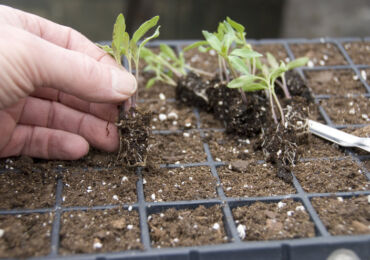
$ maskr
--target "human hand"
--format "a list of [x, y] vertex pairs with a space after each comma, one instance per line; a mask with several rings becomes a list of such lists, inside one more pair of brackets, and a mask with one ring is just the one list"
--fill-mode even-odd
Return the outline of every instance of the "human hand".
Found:
[[136, 90], [136, 81], [132, 75], [118, 66], [110, 56], [78, 32], [70, 28], [56, 24], [43, 18], [4, 6], [0, 6], [0, 157], [16, 156], [21, 154], [35, 157], [51, 159], [76, 159], [85, 155], [89, 149], [89, 144], [98, 148], [108, 151], [115, 151], [118, 147], [118, 133], [114, 123], [118, 115], [117, 104], [129, 98]]

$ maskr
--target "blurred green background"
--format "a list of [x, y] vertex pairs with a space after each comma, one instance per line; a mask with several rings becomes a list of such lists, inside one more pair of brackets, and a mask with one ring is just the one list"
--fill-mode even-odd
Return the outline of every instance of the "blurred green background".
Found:
[[59, 23], [67, 25], [76, 29], [95, 41], [111, 39], [112, 27], [116, 17], [122, 11], [127, 19], [128, 30], [132, 32], [139, 24], [155, 15], [160, 14], [161, 34], [160, 39], [197, 39], [202, 37], [201, 33], [202, 29], [213, 31], [217, 29], [217, 23], [228, 16], [246, 26], [249, 38], [292, 38], [303, 37], [308, 38], [328, 36], [333, 37], [370, 36], [370, 0], [252, 0], [106, 0], [0, 0], [0, 3], [42, 16]]

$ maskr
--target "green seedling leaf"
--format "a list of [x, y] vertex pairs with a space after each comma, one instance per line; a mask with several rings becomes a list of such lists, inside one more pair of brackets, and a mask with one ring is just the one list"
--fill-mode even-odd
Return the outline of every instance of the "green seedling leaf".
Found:
[[245, 27], [244, 26], [240, 24], [228, 17], [227, 16], [226, 20], [237, 32], [242, 33], [245, 31]]
[[254, 75], [250, 74], [246, 75], [244, 75], [230, 81], [227, 86], [230, 88], [242, 88], [247, 85], [253, 83], [255, 79], [256, 79]]
[[270, 81], [272, 85], [276, 79], [277, 78], [283, 75], [283, 73], [284, 73], [288, 70], [285, 64], [283, 63], [281, 63], [279, 67], [275, 69], [272, 70], [270, 74]]
[[247, 66], [244, 61], [240, 58], [236, 56], [229, 56], [229, 60], [230, 60], [232, 66], [238, 71], [242, 74], [250, 74], [250, 72]]
[[229, 32], [224, 35], [224, 38], [222, 42], [221, 54], [225, 57], [229, 54], [228, 53], [230, 47], [232, 43], [235, 38], [234, 34], [233, 32]]
[[268, 52], [266, 53], [268, 62], [272, 68], [278, 68], [279, 66], [279, 64], [275, 57], [270, 53]]
[[131, 42], [136, 45], [137, 42], [152, 28], [156, 25], [159, 19], [159, 16], [156, 16], [145, 22], [137, 29], [133, 35]]
[[102, 49], [108, 53], [113, 56], [113, 54], [114, 56], [113, 51], [111, 47], [107, 45], [103, 45], [96, 43], [97, 46]]
[[191, 49], [206, 45], [209, 45], [207, 41], [199, 41], [194, 43], [190, 45], [189, 45], [186, 47], [184, 49], [185, 52]]
[[123, 14], [119, 14], [114, 25], [113, 32], [112, 47], [113, 55], [115, 59], [118, 64], [121, 64], [121, 55], [124, 51], [123, 43], [124, 39], [123, 40], [125, 29], [126, 29], [125, 20]]
[[258, 83], [250, 83], [252, 84], [248, 84], [242, 87], [243, 91], [246, 92], [251, 92], [267, 89], [267, 88], [264, 84]]
[[175, 53], [172, 48], [165, 44], [160, 44], [160, 48], [161, 52], [167, 56], [169, 58], [173, 60], [177, 60], [177, 57]]
[[235, 49], [229, 54], [231, 55], [240, 57], [248, 59], [261, 57], [262, 55], [259, 53], [250, 49], [244, 48], [238, 48], [240, 49]]
[[147, 90], [148, 89], [152, 87], [155, 83], [157, 80], [158, 79], [154, 77], [154, 78], [149, 79], [146, 85]]
[[208, 32], [209, 31], [202, 31], [203, 34], [206, 40], [212, 48], [216, 50], [219, 53], [221, 53], [221, 46], [222, 46], [221, 42], [217, 37], [217, 36], [213, 34]]
[[303, 58], [299, 58], [292, 61], [287, 64], [287, 69], [289, 70], [299, 67], [306, 65], [309, 60], [309, 58], [305, 57], [301, 57]]
[[199, 46], [198, 50], [203, 53], [205, 53], [211, 50], [212, 48], [213, 47], [209, 47]]
[[147, 42], [153, 39], [158, 37], [159, 36], [159, 32], [160, 26], [158, 26], [155, 31], [152, 35], [146, 38], [140, 43], [139, 48], [139, 54], [141, 49], [143, 47], [144, 47]]

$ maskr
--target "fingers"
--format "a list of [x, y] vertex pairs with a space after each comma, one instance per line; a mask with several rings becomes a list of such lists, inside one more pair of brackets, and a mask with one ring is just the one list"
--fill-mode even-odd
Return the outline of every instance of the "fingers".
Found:
[[14, 130], [12, 137], [8, 143], [0, 152], [0, 157], [17, 156], [22, 154], [34, 157], [49, 159], [53, 159], [72, 160], [77, 159], [87, 154], [89, 149], [89, 145], [83, 137], [70, 133], [59, 130], [49, 129], [41, 127], [18, 125]]
[[57, 129], [80, 135], [95, 147], [111, 152], [117, 150], [118, 146], [118, 136], [116, 126], [112, 123], [108, 124], [107, 122], [96, 117], [90, 114], [88, 114], [72, 109], [56, 102], [52, 102], [31, 97], [29, 97], [24, 104], [23, 111], [19, 119], [19, 124], [38, 126]]

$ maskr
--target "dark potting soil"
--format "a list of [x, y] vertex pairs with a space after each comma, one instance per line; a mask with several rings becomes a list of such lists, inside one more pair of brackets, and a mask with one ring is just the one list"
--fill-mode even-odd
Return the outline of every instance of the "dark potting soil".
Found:
[[223, 129], [224, 127], [224, 125], [222, 121], [216, 120], [215, 119], [213, 115], [207, 112], [203, 111], [199, 111], [200, 118], [201, 122], [200, 124], [200, 128], [206, 128]]
[[339, 65], [343, 65], [348, 64], [338, 48], [334, 44], [330, 43], [307, 43], [305, 44], [290, 44], [290, 47], [293, 53], [296, 58], [301, 57], [308, 57], [314, 66], [326, 66]]
[[149, 112], [142, 112], [134, 108], [130, 108], [129, 112], [121, 113], [119, 122], [116, 124], [120, 135], [120, 145], [119, 150], [115, 164], [116, 165], [133, 167], [138, 166], [145, 166], [146, 164], [148, 149], [150, 133], [150, 125], [152, 114]]
[[315, 209], [318, 213], [325, 226], [332, 235], [345, 235], [366, 234], [370, 234], [370, 195], [365, 196], [353, 197], [334, 197], [312, 198], [312, 203]]
[[220, 206], [216, 205], [208, 208], [201, 205], [194, 209], [185, 209], [177, 210], [173, 208], [166, 210], [163, 212], [150, 215], [148, 219], [150, 235], [152, 246], [157, 248], [168, 247], [191, 246], [215, 244], [219, 244], [228, 242], [228, 239], [225, 233]]
[[370, 64], [370, 42], [348, 42], [343, 44], [343, 46], [348, 53], [354, 64]]
[[339, 160], [331, 159], [329, 160], [324, 160], [300, 162], [292, 169], [295, 175], [306, 192], [313, 193], [325, 193], [345, 191], [353, 191], [368, 190], [370, 187], [370, 183], [357, 163], [350, 159]]
[[216, 180], [212, 175], [209, 167], [185, 167], [183, 168], [162, 168], [156, 171], [150, 170], [144, 170], [143, 178], [145, 199], [150, 202], [152, 201], [156, 202], [167, 201], [192, 200], [196, 200], [214, 198], [217, 196], [216, 191]]
[[361, 95], [360, 96], [344, 98], [334, 98], [324, 99], [320, 100], [320, 103], [333, 122], [334, 123], [339, 125], [352, 124], [369, 124], [370, 120], [370, 110], [369, 103], [370, 105], [369, 98]]
[[291, 183], [287, 183], [277, 176], [277, 169], [268, 163], [257, 163], [256, 160], [251, 159], [247, 161], [235, 161], [226, 166], [217, 167], [225, 195], [229, 197], [255, 197], [266, 196], [283, 195], [296, 193], [295, 189]]
[[186, 163], [199, 162], [206, 161], [206, 154], [204, 151], [202, 143], [199, 134], [189, 131], [182, 133], [169, 134], [163, 135], [153, 135], [153, 137], [150, 141], [150, 150], [151, 148], [150, 157], [151, 161], [158, 163], [156, 164], [162, 163], [169, 164], [182, 163]]
[[50, 238], [52, 226], [53, 214], [51, 213], [39, 214], [18, 215], [0, 215], [0, 230], [2, 230], [2, 234], [0, 237], [0, 258], [21, 258], [41, 256], [47, 255], [50, 251]]
[[284, 200], [277, 203], [272, 203], [256, 202], [246, 206], [234, 208], [232, 211], [240, 238], [248, 241], [271, 240], [291, 239], [296, 238], [315, 237], [315, 230], [314, 225], [304, 207], [301, 203], [291, 200]]
[[[42, 169], [34, 170], [30, 170], [31, 167], [21, 170], [21, 163], [17, 164], [14, 160], [7, 159], [4, 167], [8, 166], [6, 171], [0, 174], [0, 181], [1, 185], [0, 194], [0, 209], [5, 209], [26, 208], [30, 209], [41, 208], [49, 208], [54, 206], [55, 202], [55, 194], [57, 174], [52, 171]], [[23, 160], [19, 160], [20, 163]]]
[[326, 70], [324, 71], [304, 71], [307, 79], [307, 84], [313, 91], [314, 95], [326, 95], [343, 96], [347, 96], [351, 94], [366, 94], [366, 88], [358, 78], [354, 71], [350, 70]]
[[134, 169], [119, 167], [118, 168], [94, 170], [93, 169], [75, 168], [64, 171], [62, 175], [64, 187], [63, 186], [62, 200], [63, 206], [93, 206], [104, 205], [127, 204], [134, 203], [137, 201], [136, 194], [136, 183], [138, 179]]
[[178, 102], [168, 102], [159, 100], [153, 101], [142, 104], [144, 106], [153, 113], [151, 124], [151, 130], [169, 130], [188, 129], [197, 128], [196, 119], [192, 108]]
[[134, 210], [131, 211], [120, 209], [107, 210], [73, 211], [63, 213], [61, 217], [60, 246], [59, 252], [63, 255], [85, 253], [113, 252], [138, 249], [142, 249], [140, 238], [140, 233], [138, 213]]
[[329, 141], [320, 138], [313, 135], [309, 135], [306, 143], [298, 145], [298, 151], [302, 158], [324, 158], [343, 157], [345, 156], [344, 149], [337, 145]]

